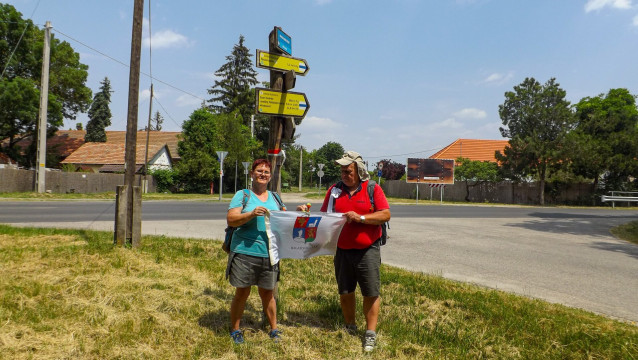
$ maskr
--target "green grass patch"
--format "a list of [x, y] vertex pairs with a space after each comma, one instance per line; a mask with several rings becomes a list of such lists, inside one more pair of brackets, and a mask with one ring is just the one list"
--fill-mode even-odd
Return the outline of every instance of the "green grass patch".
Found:
[[[139, 249], [113, 247], [111, 232], [24, 228], [0, 225], [0, 358], [165, 359], [171, 358], [284, 359], [476, 359], [634, 359], [638, 357], [638, 327], [584, 311], [387, 266], [382, 267], [382, 304], [378, 327], [379, 346], [371, 355], [363, 355], [361, 347], [361, 333], [353, 336], [345, 332], [330, 257], [281, 261], [282, 279], [279, 286], [279, 321], [285, 337], [279, 345], [271, 342], [262, 324], [261, 305], [255, 289], [250, 296], [242, 323], [247, 343], [242, 346], [233, 346], [228, 335], [229, 305], [235, 291], [224, 278], [227, 255], [222, 252], [218, 241], [145, 236]], [[358, 293], [357, 324], [364, 329], [365, 321], [361, 313], [361, 298]]]
[[638, 220], [614, 227], [610, 230], [613, 235], [619, 238], [633, 243], [638, 244]]

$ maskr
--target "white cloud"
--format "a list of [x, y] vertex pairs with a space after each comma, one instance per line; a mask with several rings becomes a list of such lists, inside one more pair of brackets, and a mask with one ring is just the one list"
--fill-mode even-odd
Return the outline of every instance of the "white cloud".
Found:
[[633, 18], [633, 23], [632, 21], [633, 26], [638, 26], [638, 15]]
[[334, 141], [341, 144], [342, 146], [346, 146], [347, 140], [346, 138], [350, 137], [347, 131], [348, 126], [337, 122], [329, 118], [325, 118], [313, 116], [308, 116], [303, 121], [296, 129], [296, 134], [300, 136], [296, 143], [301, 144], [308, 149], [317, 149], [324, 145], [329, 141]]
[[187, 94], [181, 94], [175, 101], [176, 105], [179, 107], [198, 106], [202, 104], [202, 100], [200, 99]]
[[270, 76], [268, 72], [259, 72], [257, 75], [257, 81], [259, 82], [257, 86], [262, 88], [262, 84], [265, 82], [269, 82], [270, 80]]
[[300, 126], [305, 130], [309, 131], [313, 131], [332, 130], [342, 128], [342, 125], [328, 118], [324, 118], [312, 116], [305, 118]]
[[481, 119], [485, 118], [487, 115], [485, 111], [483, 110], [478, 109], [474, 108], [466, 108], [452, 114], [456, 117], [460, 118]]
[[618, 9], [630, 9], [632, 6], [632, 0], [589, 0], [585, 5], [585, 12], [597, 11], [602, 9], [606, 7], [610, 7]]
[[150, 39], [148, 36], [143, 39], [143, 45], [147, 47], [150, 45], [153, 49], [166, 48], [184, 47], [192, 45], [186, 36], [182, 35], [171, 30], [163, 30], [156, 32]]
[[454, 118], [449, 118], [440, 122], [434, 123], [433, 123], [428, 127], [431, 129], [459, 129], [463, 127], [463, 125]]
[[513, 78], [514, 74], [511, 70], [510, 72], [504, 73], [493, 73], [483, 80], [483, 83], [490, 84], [502, 85], [502, 84], [506, 83]]
[[150, 91], [149, 89], [145, 89], [141, 91], [140, 90], [139, 96], [139, 100], [141, 101], [145, 101], [149, 99], [150, 97]]

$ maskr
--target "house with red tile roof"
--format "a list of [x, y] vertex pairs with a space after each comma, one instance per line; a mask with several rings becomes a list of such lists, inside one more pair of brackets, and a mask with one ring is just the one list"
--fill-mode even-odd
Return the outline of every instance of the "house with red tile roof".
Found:
[[495, 156], [495, 152], [498, 151], [504, 152], [504, 148], [508, 145], [508, 140], [489, 140], [467, 139], [458, 139], [429, 157], [432, 159], [455, 159], [461, 157], [476, 161], [484, 161], [497, 162]]
[[[52, 154], [59, 160], [63, 160], [81, 146], [84, 142], [85, 131], [81, 130], [58, 130], [54, 135], [48, 138], [46, 144], [47, 150], [47, 154]], [[17, 142], [16, 144], [21, 150], [23, 154], [32, 142], [32, 137], [29, 136]], [[9, 146], [9, 139], [4, 139], [0, 144], [3, 147]]]
[[[63, 164], [70, 164], [74, 165], [78, 168], [95, 172], [124, 172], [125, 158], [125, 143], [109, 143], [87, 142], [61, 162]], [[172, 160], [169, 148], [166, 144], [149, 144], [148, 155], [148, 170], [163, 169], [168, 169], [172, 168]], [[136, 147], [136, 173], [142, 172], [146, 155], [146, 146], [138, 144]]]
[[[181, 132], [155, 131], [149, 131], [149, 145], [166, 144], [172, 157], [170, 162], [175, 163], [181, 159], [177, 150], [177, 145], [180, 140]], [[126, 140], [126, 131], [106, 131], [107, 143], [114, 143], [125, 144]], [[138, 148], [141, 146], [145, 147], [147, 135], [146, 131], [137, 131], [136, 140], [136, 147]]]
[[[58, 130], [54, 135], [47, 139], [47, 154], [54, 154], [61, 162], [78, 149], [85, 144], [84, 138], [86, 134], [86, 130]], [[177, 150], [180, 132], [149, 131], [149, 151], [152, 145], [166, 145], [168, 148], [172, 164], [180, 160]], [[126, 131], [106, 131], [107, 140], [106, 143], [124, 145], [126, 141]], [[145, 147], [147, 135], [145, 131], [138, 131], [136, 136], [136, 148]], [[28, 137], [18, 142], [17, 145], [24, 150], [32, 143], [32, 137]], [[8, 146], [8, 139], [5, 139], [0, 145], [4, 146]]]

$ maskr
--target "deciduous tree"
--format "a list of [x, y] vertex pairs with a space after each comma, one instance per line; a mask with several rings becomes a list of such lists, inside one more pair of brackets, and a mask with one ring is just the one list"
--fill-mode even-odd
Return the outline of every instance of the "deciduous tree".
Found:
[[460, 157], [456, 159], [456, 163], [461, 163], [454, 169], [454, 178], [458, 181], [464, 181], [466, 186], [466, 193], [465, 200], [470, 202], [470, 188], [486, 182], [497, 182], [501, 180], [497, 163], [486, 161], [481, 161], [471, 160], [467, 158]]
[[[260, 144], [250, 137], [249, 129], [241, 123], [241, 119], [237, 112], [228, 114], [224, 113], [218, 114], [211, 113], [208, 108], [200, 108], [192, 113], [189, 120], [185, 121], [182, 127], [182, 139], [178, 144], [178, 150], [181, 160], [175, 167], [184, 191], [203, 193], [209, 191], [211, 182], [219, 178], [220, 165], [217, 156], [217, 151], [228, 151], [227, 156], [224, 161], [225, 168], [228, 169], [237, 162], [247, 161], [251, 160], [251, 154]], [[228, 171], [224, 177], [227, 186], [235, 181], [234, 171]]]
[[[3, 152], [20, 152], [14, 147], [17, 142], [26, 137], [34, 135], [38, 114], [42, 61], [44, 31], [35, 26], [32, 21], [23, 19], [21, 14], [12, 5], [0, 4], [0, 69], [1, 73], [0, 80], [0, 139], [9, 138], [7, 147], [0, 149]], [[91, 101], [91, 90], [85, 86], [88, 74], [88, 67], [80, 62], [79, 54], [66, 42], [62, 42], [51, 35], [48, 110], [48, 134], [52, 134], [63, 122], [63, 118], [75, 119], [77, 113], [86, 111]], [[27, 154], [28, 162], [34, 162], [30, 154]]]
[[345, 151], [341, 144], [334, 142], [328, 142], [318, 149], [315, 156], [316, 161], [315, 166], [318, 170], [317, 164], [320, 163], [326, 164], [323, 169], [324, 175], [322, 178], [322, 185], [329, 185], [340, 180], [340, 166], [335, 163], [336, 160], [342, 157]]
[[628, 177], [638, 175], [638, 110], [636, 106], [636, 96], [629, 93], [627, 89], [610, 89], [607, 94], [583, 98], [576, 106], [577, 127], [570, 138], [572, 142], [570, 148], [572, 169], [574, 173], [594, 180], [593, 185], [596, 189], [601, 176], [606, 190], [622, 190], [628, 182]]
[[382, 178], [389, 180], [399, 180], [405, 173], [405, 165], [392, 161], [388, 159], [384, 159], [379, 162], [383, 164], [382, 167]]
[[566, 136], [573, 126], [573, 118], [569, 103], [565, 98], [566, 93], [553, 78], [542, 85], [533, 78], [526, 78], [522, 83], [514, 87], [514, 91], [505, 92], [505, 102], [499, 106], [499, 114], [504, 126], [499, 129], [503, 137], [510, 138], [509, 143], [502, 154], [499, 150], [495, 156], [505, 169], [518, 178], [535, 178], [539, 181], [540, 191], [539, 202], [543, 206], [545, 182], [551, 170], [564, 164], [563, 154]]
[[178, 143], [178, 153], [182, 160], [176, 164], [175, 169], [178, 174], [182, 190], [186, 192], [205, 193], [210, 189], [211, 184], [214, 180], [220, 169], [216, 156], [216, 151], [220, 150], [217, 134], [217, 122], [214, 114], [205, 108], [200, 108], [192, 113], [188, 120], [184, 121], [182, 128], [182, 138]]

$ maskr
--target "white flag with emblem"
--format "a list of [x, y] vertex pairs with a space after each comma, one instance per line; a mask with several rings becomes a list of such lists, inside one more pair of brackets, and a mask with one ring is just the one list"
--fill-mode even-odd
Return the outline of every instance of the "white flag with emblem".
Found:
[[303, 259], [323, 255], [335, 255], [337, 243], [341, 230], [347, 219], [340, 213], [329, 213], [312, 214], [295, 211], [272, 211], [265, 216], [266, 230], [269, 240], [269, 250], [271, 263], [275, 264], [282, 258]]

